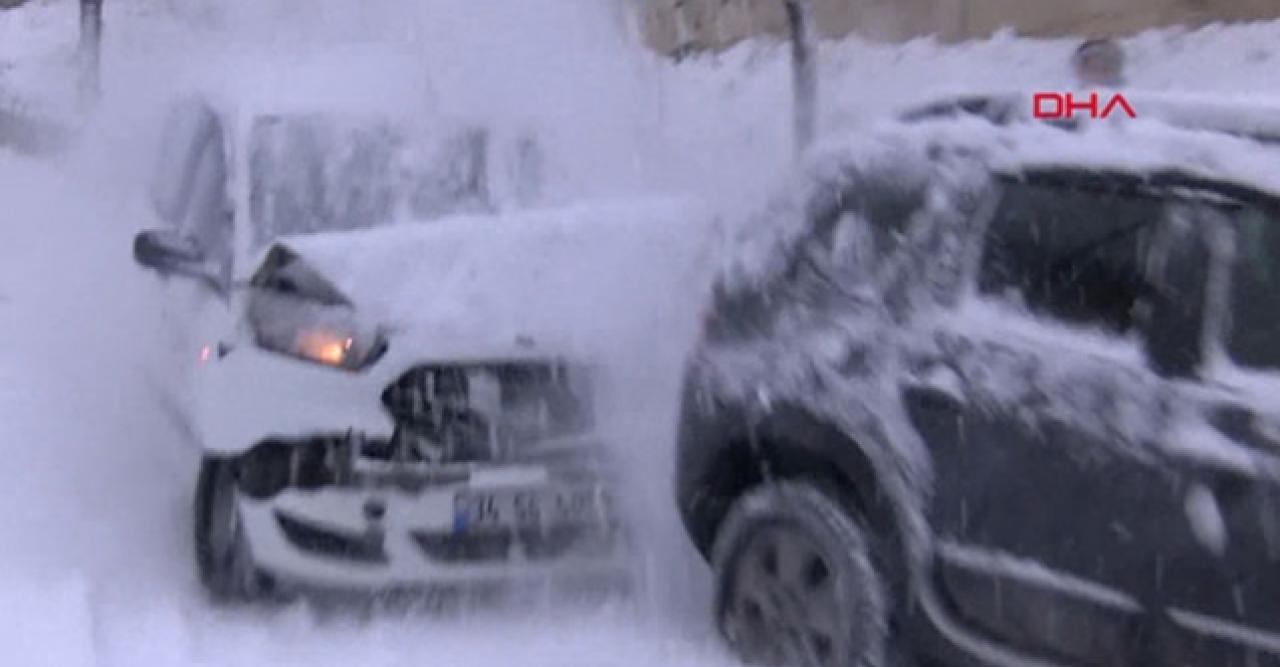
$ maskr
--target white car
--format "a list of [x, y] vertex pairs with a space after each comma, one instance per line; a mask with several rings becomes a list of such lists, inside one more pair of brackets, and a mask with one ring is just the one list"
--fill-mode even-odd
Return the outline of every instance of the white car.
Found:
[[[497, 226], [476, 133], [414, 134], [390, 123], [303, 113], [234, 119], [197, 100], [181, 105], [170, 120], [151, 201], [160, 227], [137, 234], [134, 259], [171, 283], [171, 307], [194, 370], [163, 394], [203, 452], [194, 512], [197, 565], [203, 585], [218, 600], [244, 600], [318, 590], [396, 592], [528, 581], [590, 588], [628, 586], [633, 572], [629, 540], [615, 504], [616, 480], [593, 418], [591, 368], [566, 356], [535, 328], [538, 272], [500, 267], [512, 286], [469, 290], [456, 281], [477, 271], [465, 265], [468, 239], [478, 248], [505, 247], [513, 258], [524, 252], [512, 232], [555, 237], [554, 213], [506, 215]], [[442, 221], [441, 216], [468, 211], [482, 214]], [[560, 293], [560, 286], [547, 284], [541, 295]]]

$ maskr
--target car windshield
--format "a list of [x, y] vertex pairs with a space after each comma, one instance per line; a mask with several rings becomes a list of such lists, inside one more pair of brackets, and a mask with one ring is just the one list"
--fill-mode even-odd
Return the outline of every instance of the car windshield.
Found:
[[1268, 210], [1253, 205], [1240, 205], [1223, 209], [1237, 222], [1236, 261], [1232, 274], [1230, 317], [1230, 326], [1226, 341], [1227, 354], [1237, 363], [1244, 366], [1274, 370], [1280, 369], [1280, 302], [1280, 217], [1274, 209]]
[[357, 229], [389, 224], [402, 217], [419, 220], [481, 208], [485, 199], [483, 178], [484, 136], [476, 132], [461, 132], [443, 137], [418, 137], [386, 120], [316, 114], [259, 117], [251, 129], [249, 156], [250, 205], [255, 249], [281, 236]]

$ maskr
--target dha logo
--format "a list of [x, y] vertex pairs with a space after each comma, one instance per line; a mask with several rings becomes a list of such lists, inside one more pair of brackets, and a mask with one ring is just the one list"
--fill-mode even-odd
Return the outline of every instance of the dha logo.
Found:
[[1081, 99], [1074, 96], [1070, 93], [1038, 92], [1033, 94], [1034, 114], [1035, 119], [1062, 119], [1075, 117], [1077, 113], [1087, 111], [1091, 119], [1107, 118], [1116, 113], [1123, 113], [1130, 118], [1136, 118], [1137, 115], [1133, 107], [1121, 93], [1113, 94], [1104, 106], [1097, 92], [1090, 93], [1087, 98]]

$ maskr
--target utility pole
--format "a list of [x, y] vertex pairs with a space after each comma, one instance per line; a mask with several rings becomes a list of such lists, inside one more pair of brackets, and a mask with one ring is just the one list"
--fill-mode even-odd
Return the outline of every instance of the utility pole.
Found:
[[783, 0], [789, 25], [792, 51], [793, 97], [793, 123], [795, 150], [798, 158], [808, 148], [813, 139], [815, 130], [817, 105], [816, 48], [811, 0]]
[[96, 102], [101, 93], [100, 68], [101, 64], [102, 8], [103, 0], [80, 0], [79, 87], [80, 102], [82, 107], [88, 108]]

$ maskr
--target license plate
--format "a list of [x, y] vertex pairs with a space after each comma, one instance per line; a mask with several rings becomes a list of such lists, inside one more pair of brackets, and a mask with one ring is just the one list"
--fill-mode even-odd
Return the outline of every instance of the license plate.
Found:
[[532, 526], [571, 523], [587, 523], [595, 520], [598, 512], [596, 488], [549, 488], [518, 490], [477, 491], [471, 490], [457, 492], [454, 497], [454, 527], [457, 532], [496, 526]]

